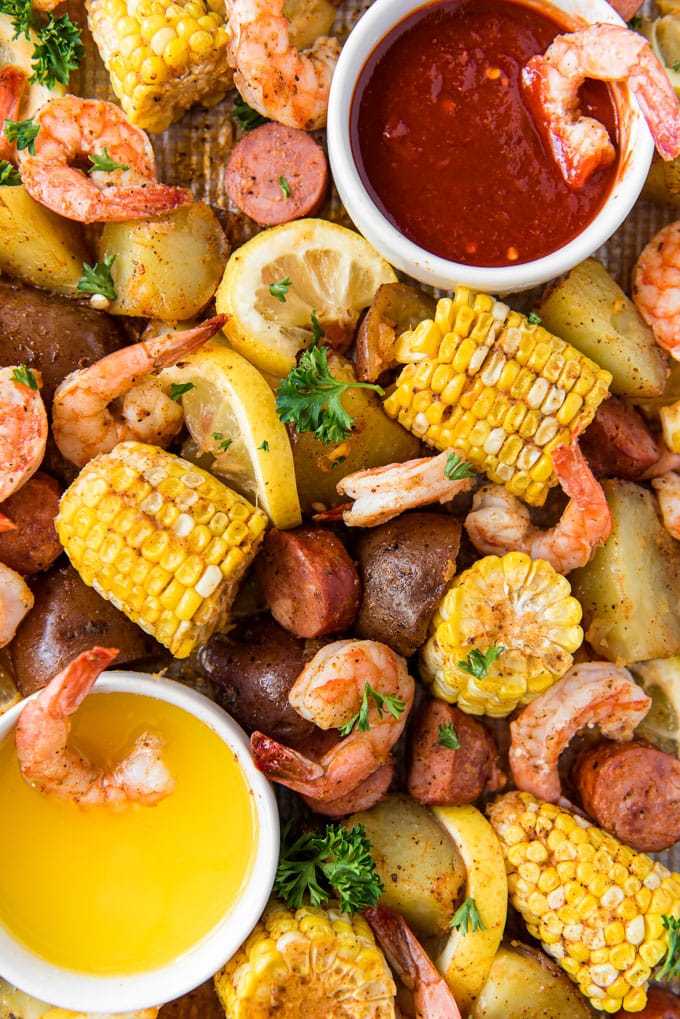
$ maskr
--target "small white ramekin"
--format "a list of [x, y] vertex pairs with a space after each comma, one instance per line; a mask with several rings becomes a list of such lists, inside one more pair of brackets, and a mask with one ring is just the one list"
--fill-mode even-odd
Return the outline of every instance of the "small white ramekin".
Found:
[[[114, 1013], [138, 1010], [174, 1000], [210, 978], [235, 952], [252, 930], [268, 902], [277, 867], [279, 847], [279, 819], [275, 796], [269, 782], [255, 767], [247, 736], [228, 714], [205, 696], [177, 682], [132, 672], [112, 671], [102, 674], [95, 684], [95, 691], [132, 693], [165, 701], [186, 711], [201, 721], [220, 737], [236, 756], [252, 794], [257, 826], [257, 846], [248, 881], [241, 895], [215, 927], [203, 938], [171, 963], [150, 971], [128, 975], [88, 975], [54, 965], [19, 942], [0, 924], [0, 976], [26, 993], [54, 1005], [79, 1012]], [[0, 718], [0, 739], [11, 732], [26, 701], [21, 701]], [[12, 838], [11, 819], [5, 818], [3, 824], [7, 838]]]
[[[654, 149], [653, 140], [633, 94], [626, 83], [612, 86], [619, 115], [620, 151], [617, 174], [610, 192], [601, 210], [579, 235], [557, 250], [539, 259], [501, 267], [476, 267], [450, 261], [429, 252], [405, 237], [380, 211], [365, 188], [352, 155], [350, 139], [350, 113], [356, 85], [364, 65], [378, 44], [399, 22], [418, 9], [431, 5], [420, 0], [376, 0], [353, 29], [341, 52], [331, 86], [327, 128], [329, 156], [334, 181], [343, 204], [356, 227], [393, 266], [419, 281], [444, 289], [463, 284], [473, 289], [501, 295], [528, 289], [546, 282], [567, 271], [592, 254], [611, 237], [624, 220], [637, 200], [646, 179]], [[541, 0], [537, 7], [545, 13], [556, 7], [555, 16], [577, 27], [596, 22], [625, 24], [605, 0]]]

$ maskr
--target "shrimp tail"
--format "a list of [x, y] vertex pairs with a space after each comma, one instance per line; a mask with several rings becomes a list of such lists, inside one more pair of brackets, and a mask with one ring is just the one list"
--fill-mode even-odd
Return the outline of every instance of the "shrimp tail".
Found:
[[27, 79], [27, 75], [20, 67], [13, 65], [7, 65], [0, 70], [0, 160], [14, 161], [16, 154], [15, 145], [4, 138], [2, 128], [6, 120], [18, 121], [18, 114], [22, 96]]
[[120, 651], [116, 648], [105, 648], [97, 646], [82, 653], [55, 676], [49, 683], [41, 695], [45, 707], [54, 717], [65, 718], [73, 714], [92, 688], [100, 673], [107, 668]]
[[17, 525], [9, 518], [0, 512], [0, 533], [17, 530]]
[[251, 736], [250, 741], [255, 763], [259, 770], [269, 777], [274, 779], [282, 784], [305, 784], [322, 778], [324, 774], [324, 768], [298, 752], [278, 742], [259, 731], [255, 731]]
[[[556, 474], [564, 491], [582, 512], [586, 530], [592, 530], [594, 539], [598, 545], [604, 544], [610, 536], [612, 524], [611, 512], [601, 486], [593, 474], [576, 440], [570, 444], [557, 447], [551, 454]], [[587, 527], [590, 521], [591, 528]]]
[[184, 357], [196, 350], [220, 331], [227, 320], [227, 315], [217, 315], [192, 328], [169, 334], [162, 334], [145, 341], [145, 353], [152, 365], [149, 371], [156, 371], [176, 364]]

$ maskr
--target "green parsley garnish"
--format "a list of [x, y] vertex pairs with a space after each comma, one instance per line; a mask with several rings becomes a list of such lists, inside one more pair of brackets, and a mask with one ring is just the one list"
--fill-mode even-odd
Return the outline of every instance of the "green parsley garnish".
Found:
[[45, 84], [49, 89], [57, 83], [68, 85], [70, 73], [77, 69], [85, 53], [80, 30], [66, 14], [56, 20], [50, 13], [47, 23], [39, 29], [37, 42], [35, 46], [33, 64], [34, 72], [30, 79], [31, 83]]
[[269, 289], [271, 295], [276, 298], [282, 303], [285, 303], [288, 290], [292, 284], [288, 276], [274, 283], [270, 284]]
[[185, 383], [171, 383], [169, 392], [170, 398], [174, 401], [179, 401], [184, 394], [195, 388], [195, 384], [191, 382]]
[[671, 66], [671, 68], [675, 73], [680, 72], [680, 60], [677, 60], [679, 61], [675, 61]]
[[527, 317], [528, 322], [531, 324], [541, 324], [542, 319], [535, 311], [531, 311]]
[[352, 388], [368, 388], [384, 396], [384, 391], [378, 384], [339, 381], [332, 376], [328, 367], [326, 348], [313, 345], [303, 352], [297, 366], [292, 369], [276, 391], [276, 408], [280, 420], [285, 423], [292, 423], [298, 433], [313, 432], [315, 438], [326, 444], [342, 441], [350, 434], [354, 420], [342, 406], [340, 398], [345, 391]]
[[433, 746], [439, 745], [454, 750], [459, 749], [461, 745], [456, 733], [453, 723], [450, 722], [439, 725], [439, 731], [437, 741]]
[[211, 433], [212, 437], [218, 444], [218, 449], [223, 452], [227, 450], [231, 444], [232, 444], [233, 440], [225, 437], [222, 433], [216, 432]]
[[261, 445], [257, 447], [257, 448], [262, 450], [268, 453], [270, 449], [269, 444], [267, 440], [264, 440]]
[[21, 178], [17, 169], [10, 163], [6, 160], [0, 160], [0, 186], [17, 186], [21, 184]]
[[450, 926], [460, 930], [464, 936], [472, 930], [473, 932], [487, 930], [482, 921], [476, 904], [474, 898], [467, 897], [454, 915], [450, 922]]
[[493, 662], [502, 654], [505, 649], [503, 645], [491, 646], [485, 653], [478, 649], [474, 649], [469, 652], [464, 661], [459, 661], [457, 664], [460, 669], [468, 673], [478, 679], [482, 679], [486, 677]]
[[393, 718], [398, 719], [405, 709], [405, 703], [395, 695], [386, 694], [382, 695], [366, 682], [364, 688], [361, 705], [358, 712], [343, 726], [339, 730], [341, 736], [348, 736], [354, 728], [358, 731], [365, 732], [371, 728], [368, 720], [369, 702], [369, 696], [374, 701], [380, 718], [382, 719], [386, 710]]
[[448, 452], [444, 470], [447, 478], [453, 481], [476, 476], [472, 466], [468, 461], [462, 459], [459, 455]]
[[318, 344], [319, 340], [325, 336], [325, 332], [319, 322], [316, 309], [313, 309], [311, 313], [311, 319], [313, 332], [312, 343], [312, 347]]
[[23, 365], [15, 368], [12, 374], [12, 380], [26, 386], [30, 389], [36, 391], [38, 390], [38, 384], [34, 374], [30, 369]]
[[94, 171], [112, 172], [116, 170], [120, 170], [125, 171], [130, 169], [129, 165], [122, 164], [115, 161], [110, 157], [106, 147], [103, 147], [101, 154], [95, 154], [87, 156], [92, 164], [88, 172], [92, 173]]
[[663, 926], [668, 932], [668, 943], [667, 954], [662, 968], [656, 975], [656, 979], [671, 980], [676, 979], [680, 973], [680, 920], [674, 917], [663, 914], [661, 918]]
[[642, 16], [635, 14], [628, 22], [628, 27], [634, 31], [638, 31], [642, 26]]
[[15, 34], [14, 39], [18, 39], [23, 34], [28, 40], [30, 30], [36, 23], [36, 16], [33, 11], [31, 0], [0, 0], [0, 13], [7, 15], [10, 19], [15, 30]]
[[237, 95], [233, 108], [231, 116], [234, 121], [243, 132], [248, 132], [261, 124], [266, 123], [267, 119], [247, 104], [240, 95]]
[[279, 184], [282, 192], [285, 198], [288, 199], [290, 198], [291, 194], [290, 188], [287, 181], [282, 174], [279, 178]]
[[83, 263], [83, 272], [77, 284], [77, 293], [88, 294], [100, 294], [113, 302], [117, 296], [111, 272], [111, 268], [116, 258], [116, 254], [105, 254], [102, 263], [97, 263], [93, 266]]
[[290, 820], [283, 828], [279, 863], [274, 885], [274, 893], [285, 901], [292, 910], [300, 908], [306, 895], [312, 907], [322, 905], [332, 897], [337, 897], [341, 910], [351, 914], [369, 907], [375, 906], [384, 888], [376, 871], [363, 825], [356, 825], [348, 831], [342, 824], [328, 823], [324, 832], [317, 830], [304, 833], [295, 838]]
[[35, 141], [40, 129], [40, 125], [35, 123], [31, 117], [21, 121], [16, 121], [8, 119], [4, 119], [3, 132], [6, 139], [11, 142], [15, 142], [18, 150], [28, 150], [32, 156], [35, 152]]

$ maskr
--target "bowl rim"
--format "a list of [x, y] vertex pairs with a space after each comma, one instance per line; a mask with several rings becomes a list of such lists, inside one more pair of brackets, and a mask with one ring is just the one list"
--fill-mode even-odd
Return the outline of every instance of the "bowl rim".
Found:
[[[508, 266], [492, 267], [467, 266], [435, 255], [405, 237], [376, 206], [363, 184], [351, 152], [350, 135], [350, 115], [356, 84], [367, 59], [389, 32], [402, 20], [420, 10], [437, 5], [440, 0], [375, 0], [354, 27], [343, 47], [331, 82], [327, 131], [329, 160], [334, 181], [344, 207], [357, 228], [390, 264], [417, 280], [449, 291], [459, 284], [477, 290], [502, 295], [531, 288], [554, 278], [595, 253], [621, 225], [640, 195], [654, 153], [654, 142], [637, 102], [627, 83], [618, 83], [613, 87], [619, 111], [630, 110], [625, 137], [616, 178], [602, 207], [582, 232], [562, 247], [538, 259]], [[579, 23], [607, 22], [625, 27], [625, 23], [605, 0], [541, 0], [540, 9]], [[531, 6], [535, 6], [535, 0], [525, 0]]]
[[[228, 713], [202, 693], [174, 680], [134, 671], [112, 670], [101, 674], [93, 688], [95, 692], [127, 692], [151, 697], [180, 707], [207, 725], [233, 752], [243, 772], [252, 797], [257, 828], [257, 848], [241, 895], [213, 929], [200, 940], [171, 962], [147, 972], [124, 975], [95, 975], [73, 971], [51, 963], [20, 942], [0, 923], [0, 977], [30, 995], [57, 1007], [84, 1012], [129, 1012], [156, 1006], [178, 998], [214, 975], [236, 951], [251, 932], [267, 904], [277, 870], [280, 833], [278, 807], [272, 786], [254, 764], [247, 735]], [[15, 705], [0, 717], [0, 740], [11, 732], [24, 705], [38, 695], [38, 691]]]

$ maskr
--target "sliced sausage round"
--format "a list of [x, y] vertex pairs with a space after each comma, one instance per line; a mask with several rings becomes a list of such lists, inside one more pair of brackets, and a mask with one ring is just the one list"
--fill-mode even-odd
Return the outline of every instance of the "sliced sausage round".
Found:
[[642, 416], [633, 408], [614, 396], [610, 396], [598, 408], [593, 420], [580, 438], [580, 446], [595, 477], [615, 476], [633, 480], [639, 477], [659, 459], [659, 450]]
[[667, 849], [680, 838], [680, 759], [638, 741], [620, 743], [604, 741], [580, 754], [574, 764], [572, 775], [584, 809], [602, 828], [636, 850], [650, 853]]
[[0, 511], [15, 525], [15, 529], [0, 533], [0, 562], [25, 576], [47, 569], [63, 551], [54, 524], [62, 489], [57, 481], [45, 473], [37, 472], [19, 489], [0, 505]]
[[278, 123], [271, 122], [262, 125], [242, 137], [233, 148], [225, 173], [225, 185], [229, 197], [237, 208], [261, 226], [273, 226], [315, 213], [322, 204], [328, 183], [328, 167], [326, 157], [320, 146], [306, 132]]

